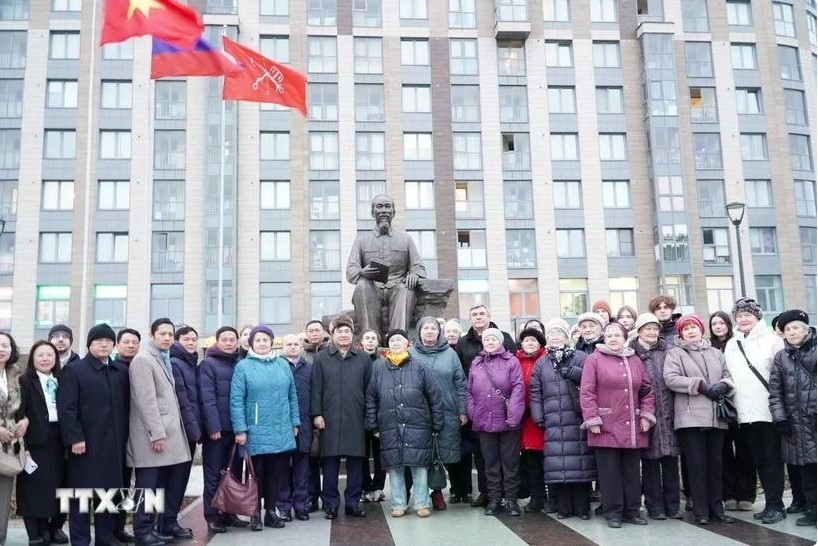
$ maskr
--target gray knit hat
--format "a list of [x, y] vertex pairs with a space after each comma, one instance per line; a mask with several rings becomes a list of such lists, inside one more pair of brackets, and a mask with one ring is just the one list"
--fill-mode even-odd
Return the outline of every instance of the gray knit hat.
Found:
[[738, 300], [735, 303], [732, 310], [732, 314], [734, 318], [741, 312], [745, 312], [753, 315], [761, 321], [763, 312], [756, 300], [748, 297], [743, 297]]
[[577, 320], [576, 324], [579, 325], [583, 322], [588, 321], [593, 321], [598, 324], [601, 331], [605, 326], [602, 321], [601, 317], [597, 314], [593, 312], [587, 312], [580, 315]]
[[498, 339], [501, 344], [504, 342], [504, 337], [502, 331], [496, 328], [488, 328], [484, 330], [481, 336], [481, 339], [485, 339], [488, 336], [494, 336]]
[[640, 329], [644, 326], [648, 324], [655, 323], [656, 325], [661, 327], [661, 324], [658, 318], [652, 313], [641, 313], [637, 318], [634, 325], [634, 330], [638, 333]]
[[557, 329], [561, 331], [565, 335], [566, 339], [570, 339], [570, 328], [566, 321], [560, 318], [552, 318], [546, 322], [544, 327], [546, 336], [550, 330]]

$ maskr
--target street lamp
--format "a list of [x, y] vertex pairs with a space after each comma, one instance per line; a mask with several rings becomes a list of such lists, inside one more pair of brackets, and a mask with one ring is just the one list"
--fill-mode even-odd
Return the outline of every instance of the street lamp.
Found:
[[743, 220], [745, 209], [745, 204], [740, 202], [731, 202], [725, 206], [728, 217], [735, 228], [737, 245], [739, 272], [741, 291], [740, 297], [746, 296], [745, 278], [744, 274], [743, 259], [739, 227]]

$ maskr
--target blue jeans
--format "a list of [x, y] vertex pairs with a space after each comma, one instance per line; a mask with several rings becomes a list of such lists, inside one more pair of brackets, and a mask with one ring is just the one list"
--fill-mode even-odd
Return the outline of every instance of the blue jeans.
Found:
[[[390, 504], [392, 510], [406, 510], [408, 506], [405, 483], [404, 466], [399, 466], [388, 470], [390, 489]], [[429, 508], [430, 504], [430, 497], [428, 485], [428, 468], [424, 466], [422, 467], [409, 467], [411, 472], [413, 484], [412, 491], [414, 499], [414, 509]]]

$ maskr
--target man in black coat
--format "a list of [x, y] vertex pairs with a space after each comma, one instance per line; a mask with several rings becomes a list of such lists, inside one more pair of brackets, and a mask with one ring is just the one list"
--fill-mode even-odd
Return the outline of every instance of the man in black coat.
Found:
[[363, 467], [365, 456], [365, 394], [371, 374], [370, 357], [362, 350], [352, 347], [353, 325], [351, 319], [342, 315], [334, 319], [330, 328], [333, 344], [317, 354], [313, 363], [311, 409], [314, 427], [322, 431], [320, 441], [323, 476], [322, 500], [327, 519], [336, 519], [340, 502], [338, 483], [341, 457], [346, 457], [347, 483], [345, 494], [345, 514], [363, 518], [367, 513], [358, 506], [362, 493]]
[[[88, 353], [85, 358], [69, 363], [61, 372], [57, 404], [63, 443], [68, 450], [67, 488], [124, 488], [125, 452], [128, 434], [130, 392], [128, 370], [119, 364], [108, 362], [116, 337], [114, 332], [106, 323], [92, 327], [87, 336]], [[71, 544], [75, 546], [90, 546], [90, 514], [80, 514], [78, 502], [73, 500], [70, 505], [69, 526]], [[101, 513], [94, 515], [95, 539], [96, 544], [114, 543], [115, 514]]]
[[[121, 365], [127, 369], [133, 359], [139, 351], [141, 339], [141, 335], [137, 330], [130, 328], [124, 328], [117, 333], [116, 347], [117, 353], [114, 362]], [[127, 517], [127, 513], [123, 512], [118, 515], [115, 530], [115, 538], [122, 543], [132, 543], [136, 538], [125, 530], [125, 525]], [[134, 472], [132, 467], [125, 467], [124, 474], [125, 485], [130, 486]]]

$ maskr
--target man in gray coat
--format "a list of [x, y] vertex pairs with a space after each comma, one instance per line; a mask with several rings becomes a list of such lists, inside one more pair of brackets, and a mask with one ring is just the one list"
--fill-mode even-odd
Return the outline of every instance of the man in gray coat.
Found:
[[140, 350], [131, 363], [129, 369], [131, 392], [130, 433], [127, 449], [128, 465], [136, 469], [136, 488], [165, 489], [165, 513], [160, 515], [155, 528], [152, 515], [145, 513], [142, 503], [133, 518], [133, 528], [138, 546], [159, 546], [175, 539], [192, 539], [192, 530], [179, 527], [176, 519], [184, 492], [186, 477], [186, 462], [192, 460], [177, 399], [168, 351], [174, 339], [174, 326], [169, 318], [159, 318], [152, 323], [150, 331], [151, 338]]

